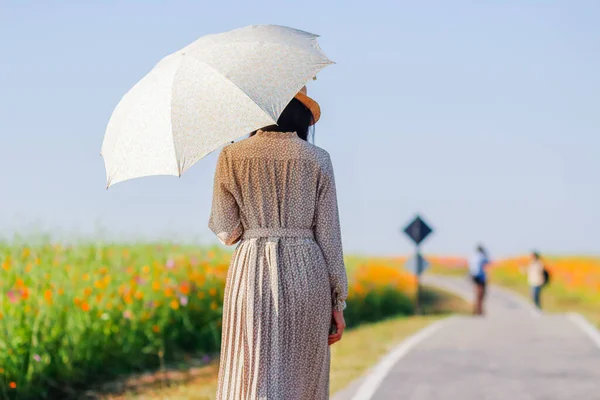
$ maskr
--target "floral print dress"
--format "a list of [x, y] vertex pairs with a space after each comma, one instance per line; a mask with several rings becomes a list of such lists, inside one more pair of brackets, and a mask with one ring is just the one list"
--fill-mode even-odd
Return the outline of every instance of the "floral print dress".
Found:
[[217, 399], [222, 400], [317, 400], [328, 399], [330, 355], [327, 339], [332, 316], [332, 309], [343, 310], [347, 294], [347, 280], [343, 257], [333, 168], [327, 152], [302, 140], [294, 133], [259, 131], [255, 136], [225, 147], [219, 156], [214, 183], [213, 204], [209, 226], [226, 246], [238, 243], [229, 269], [224, 302], [222, 344]]

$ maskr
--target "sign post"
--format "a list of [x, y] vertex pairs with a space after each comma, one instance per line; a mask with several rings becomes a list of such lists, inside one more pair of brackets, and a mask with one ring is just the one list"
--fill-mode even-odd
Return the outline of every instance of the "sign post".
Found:
[[405, 267], [415, 274], [417, 283], [415, 303], [415, 311], [417, 315], [421, 313], [420, 304], [421, 290], [420, 279], [421, 275], [429, 265], [428, 263], [423, 257], [420, 250], [420, 245], [426, 237], [430, 235], [433, 231], [431, 227], [427, 225], [418, 214], [410, 224], [404, 228], [403, 232], [415, 243], [416, 249], [414, 258], [408, 260]]

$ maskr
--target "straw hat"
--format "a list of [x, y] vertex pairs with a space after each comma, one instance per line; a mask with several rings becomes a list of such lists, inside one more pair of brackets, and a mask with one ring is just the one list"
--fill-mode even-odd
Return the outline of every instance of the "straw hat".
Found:
[[307, 95], [307, 90], [306, 86], [303, 86], [294, 98], [298, 99], [302, 103], [310, 110], [313, 115], [313, 126], [320, 118], [321, 113], [319, 104], [314, 100]]

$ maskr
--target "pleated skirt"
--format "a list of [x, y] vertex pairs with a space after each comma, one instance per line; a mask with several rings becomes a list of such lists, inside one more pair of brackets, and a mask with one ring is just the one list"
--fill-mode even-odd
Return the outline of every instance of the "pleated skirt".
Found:
[[329, 275], [320, 247], [313, 239], [301, 238], [252, 238], [243, 240], [236, 248], [228, 274], [224, 300], [222, 341], [217, 399], [222, 400], [321, 400], [329, 398], [329, 382], [330, 354], [327, 340], [332, 308]]

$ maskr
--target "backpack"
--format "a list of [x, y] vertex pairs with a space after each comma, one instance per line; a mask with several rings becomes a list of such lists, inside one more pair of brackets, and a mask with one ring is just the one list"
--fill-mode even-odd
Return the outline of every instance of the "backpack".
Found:
[[545, 286], [549, 284], [550, 280], [550, 274], [547, 268], [545, 267], [544, 266], [542, 273], [543, 271], [543, 280], [544, 278], [543, 286]]

